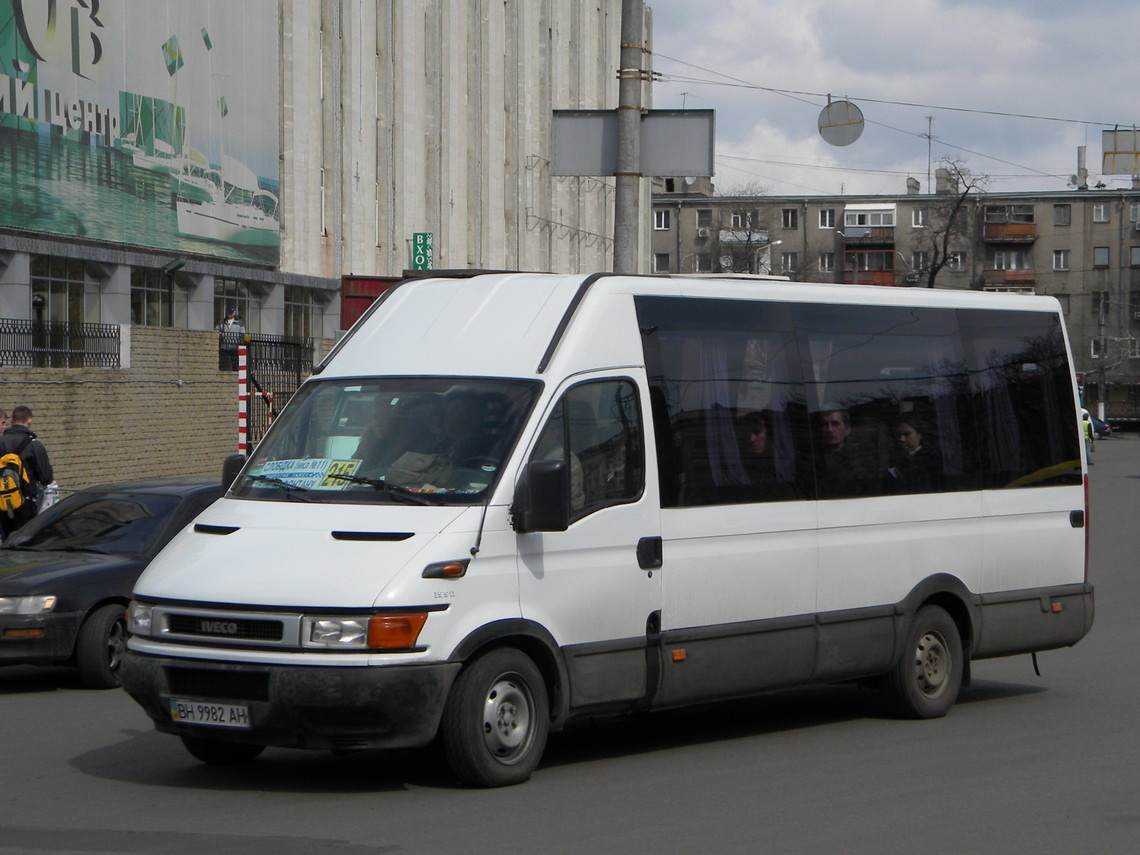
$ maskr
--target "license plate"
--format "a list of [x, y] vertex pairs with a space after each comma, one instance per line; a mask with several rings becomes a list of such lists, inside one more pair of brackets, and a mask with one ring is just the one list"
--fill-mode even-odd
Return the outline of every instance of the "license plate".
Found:
[[179, 699], [170, 699], [170, 709], [172, 720], [179, 723], [228, 728], [249, 729], [251, 725], [248, 707], [244, 705], [234, 705]]

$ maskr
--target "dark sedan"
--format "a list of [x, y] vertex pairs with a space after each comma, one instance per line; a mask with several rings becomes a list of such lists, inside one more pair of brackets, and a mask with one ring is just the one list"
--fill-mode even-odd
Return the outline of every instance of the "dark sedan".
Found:
[[101, 485], [76, 492], [34, 518], [0, 545], [0, 664], [75, 664], [82, 683], [89, 688], [111, 688], [118, 685], [117, 670], [126, 639], [124, 611], [136, 579], [164, 545], [223, 492], [218, 479], [176, 478]]

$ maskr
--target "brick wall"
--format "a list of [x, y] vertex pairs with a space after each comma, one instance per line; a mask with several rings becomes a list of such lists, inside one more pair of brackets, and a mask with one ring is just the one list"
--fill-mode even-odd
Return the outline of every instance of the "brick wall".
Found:
[[218, 336], [212, 331], [186, 331], [135, 326], [130, 328], [130, 367], [122, 369], [16, 369], [0, 366], [0, 407], [9, 412], [19, 404], [30, 406], [34, 415], [33, 428], [48, 450], [61, 490], [66, 491], [108, 481], [178, 475], [220, 476], [223, 457], [237, 450], [237, 373], [218, 371]]

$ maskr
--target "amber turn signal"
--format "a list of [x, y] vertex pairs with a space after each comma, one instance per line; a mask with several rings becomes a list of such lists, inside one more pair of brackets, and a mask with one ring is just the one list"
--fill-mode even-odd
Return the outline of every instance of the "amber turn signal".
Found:
[[464, 576], [471, 559], [465, 558], [452, 561], [439, 562], [428, 565], [421, 574], [423, 578], [459, 578]]
[[415, 646], [419, 634], [428, 616], [425, 612], [410, 614], [382, 614], [374, 615], [369, 619], [368, 634], [368, 647], [374, 649], [407, 649]]

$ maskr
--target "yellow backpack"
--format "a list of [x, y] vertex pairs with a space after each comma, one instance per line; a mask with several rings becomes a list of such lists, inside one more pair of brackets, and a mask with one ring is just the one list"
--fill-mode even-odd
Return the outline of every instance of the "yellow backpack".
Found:
[[31, 493], [32, 485], [23, 460], [20, 454], [31, 440], [31, 437], [26, 437], [18, 449], [0, 456], [0, 512], [6, 512], [9, 518], [13, 518], [16, 511], [23, 506], [27, 496]]

